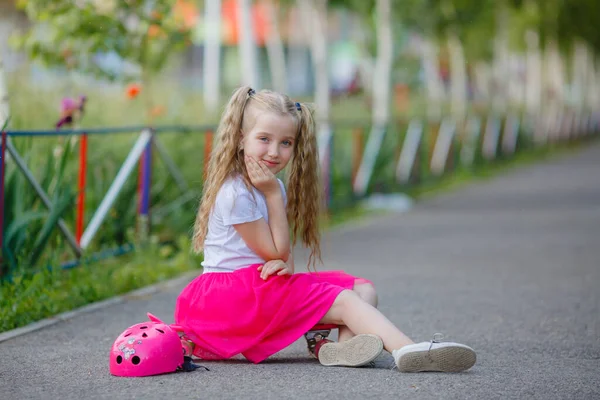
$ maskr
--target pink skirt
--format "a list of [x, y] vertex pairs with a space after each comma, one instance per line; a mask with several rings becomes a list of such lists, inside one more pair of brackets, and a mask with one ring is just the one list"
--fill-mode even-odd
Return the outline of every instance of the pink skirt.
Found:
[[319, 322], [331, 307], [337, 296], [345, 289], [352, 289], [355, 283], [370, 283], [370, 281], [347, 274], [342, 271], [328, 271], [313, 273], [299, 273], [289, 276], [271, 276], [266, 281], [261, 279], [257, 264], [228, 273], [204, 273], [197, 277], [184, 288], [177, 300], [175, 311], [175, 324], [182, 326], [188, 337], [195, 345], [194, 355], [203, 359], [226, 359], [241, 354], [252, 362], [258, 363], [293, 343]]

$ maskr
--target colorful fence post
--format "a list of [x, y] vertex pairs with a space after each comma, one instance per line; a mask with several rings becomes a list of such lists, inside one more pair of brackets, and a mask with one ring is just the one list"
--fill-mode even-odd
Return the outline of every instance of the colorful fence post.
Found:
[[203, 173], [204, 179], [206, 179], [207, 175], [208, 167], [210, 159], [210, 155], [212, 151], [213, 135], [213, 131], [209, 130], [205, 132], [204, 158]]
[[452, 117], [447, 117], [442, 120], [435, 143], [433, 145], [433, 151], [430, 163], [430, 172], [436, 176], [440, 176], [445, 172], [449, 154], [456, 130], [456, 122]]
[[409, 122], [396, 168], [396, 178], [398, 183], [403, 184], [408, 184], [415, 168], [419, 169], [421, 167], [415, 164], [415, 162], [418, 158], [418, 154], [421, 144], [423, 132], [423, 125], [421, 121], [417, 119], [414, 119]]
[[123, 163], [107, 192], [91, 218], [81, 238], [81, 246], [83, 249], [87, 248], [106, 216], [128, 177], [135, 167], [135, 166], [152, 137], [152, 131], [143, 128], [142, 132]]
[[[515, 153], [519, 132], [519, 120], [514, 112], [510, 112], [506, 119], [503, 137], [502, 138], [502, 150], [504, 155], [512, 155]], [[562, 124], [560, 130], [562, 133]]]
[[485, 159], [489, 161], [495, 159], [497, 154], [498, 142], [500, 137], [501, 123], [495, 114], [491, 113], [488, 117], [484, 133], [483, 143], [482, 144], [482, 153]]
[[76, 220], [76, 243], [81, 246], [81, 239], [83, 232], [83, 228], [85, 204], [85, 189], [86, 185], [87, 163], [87, 147], [88, 135], [83, 133], [80, 143], [80, 156], [78, 188], [77, 213]]
[[2, 261], [3, 247], [3, 234], [4, 212], [4, 188], [5, 178], [6, 149], [7, 133], [2, 129], [1, 136], [0, 159], [0, 265]]
[[353, 183], [353, 188], [355, 195], [360, 196], [366, 195], [375, 164], [381, 148], [387, 129], [387, 124], [374, 124], [371, 129], [364, 152], [361, 164], [358, 171], [356, 179]]

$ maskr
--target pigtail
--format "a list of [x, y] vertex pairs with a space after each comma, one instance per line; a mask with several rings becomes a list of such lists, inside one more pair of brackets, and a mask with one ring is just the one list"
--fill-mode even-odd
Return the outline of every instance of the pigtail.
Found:
[[202, 198], [195, 221], [193, 237], [193, 250], [198, 253], [202, 251], [208, 228], [209, 215], [214, 205], [219, 190], [227, 178], [231, 175], [232, 171], [229, 167], [233, 165], [234, 171], [247, 175], [243, 162], [243, 158], [236, 156], [240, 150], [238, 146], [241, 140], [241, 130], [245, 106], [253, 91], [250, 87], [246, 86], [236, 90], [226, 106], [217, 130], [214, 145], [205, 176]]
[[308, 265], [314, 267], [317, 260], [321, 261], [319, 222], [321, 207], [321, 186], [319, 168], [317, 143], [315, 122], [313, 118], [313, 111], [308, 105], [296, 103], [296, 107], [299, 114], [299, 132], [295, 143], [294, 156], [289, 169], [288, 182], [288, 199], [287, 214], [292, 234], [293, 245], [299, 236], [304, 245], [311, 249]]

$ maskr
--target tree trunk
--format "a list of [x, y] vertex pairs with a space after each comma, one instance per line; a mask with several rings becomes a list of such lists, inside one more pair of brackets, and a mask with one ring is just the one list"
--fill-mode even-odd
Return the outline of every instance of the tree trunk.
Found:
[[474, 64], [474, 77], [475, 95], [476, 93], [475, 99], [477, 103], [481, 102], [487, 106], [489, 103], [491, 95], [491, 69], [489, 64], [483, 61], [479, 61]]
[[361, 85], [365, 95], [372, 97], [373, 93], [374, 72], [375, 64], [373, 56], [368, 49], [368, 44], [369, 40], [367, 30], [363, 24], [364, 17], [359, 17], [353, 14], [354, 21], [352, 22], [353, 28], [350, 32], [350, 40], [355, 43], [358, 52], [357, 57], [357, 71]]
[[[556, 129], [560, 124], [558, 118], [563, 108], [564, 94], [564, 87], [563, 70], [561, 56], [555, 42], [549, 42], [546, 47], [545, 56], [545, 70], [544, 111], [546, 119], [546, 138], [552, 141], [556, 140], [558, 133]], [[581, 111], [581, 95], [577, 100], [577, 108]]]
[[587, 93], [588, 104], [591, 111], [595, 114], [597, 113], [600, 107], [600, 87], [597, 86], [600, 84], [600, 77], [597, 70], [593, 51], [588, 45], [587, 50], [588, 58], [587, 56], [586, 74], [588, 81], [586, 85]]
[[585, 46], [582, 42], [576, 42], [574, 46], [572, 76], [572, 99], [576, 102], [579, 107], [586, 107], [586, 87], [587, 83], [586, 68], [585, 64], [587, 63], [586, 58], [587, 58]]
[[371, 130], [361, 163], [354, 184], [354, 190], [357, 195], [361, 196], [366, 194], [376, 160], [382, 145], [390, 115], [391, 72], [393, 60], [393, 41], [391, 27], [391, 0], [377, 0], [376, 7], [377, 29], [377, 55], [375, 63], [373, 86], [373, 105], [372, 114], [373, 122]]
[[494, 41], [493, 79], [493, 86], [492, 109], [499, 114], [505, 114], [508, 103], [508, 95], [509, 91], [508, 84], [509, 79], [508, 70], [508, 37], [509, 15], [508, 10], [502, 2], [498, 2], [496, 12], [496, 21], [497, 29]]
[[373, 124], [382, 126], [389, 122], [390, 110], [391, 73], [393, 61], [393, 40], [391, 26], [391, 0], [377, 0], [376, 7], [377, 29], [377, 57], [375, 63], [375, 69], [373, 85], [373, 106], [372, 110]]
[[466, 67], [462, 43], [457, 35], [453, 33], [448, 33], [448, 47], [450, 59], [450, 86], [451, 112], [458, 122], [463, 119], [466, 113], [467, 93], [467, 80]]
[[539, 47], [539, 41], [538, 34], [533, 31], [526, 32], [527, 54], [526, 93], [526, 109], [528, 114], [533, 115], [538, 115], [541, 108], [541, 100], [542, 96], [541, 91], [541, 63]]
[[442, 103], [444, 99], [444, 86], [440, 76], [437, 45], [429, 38], [425, 37], [422, 44], [422, 59], [425, 78], [425, 84], [427, 93], [428, 115], [430, 119], [438, 119], [441, 117], [442, 109]]
[[315, 103], [318, 113], [318, 119], [321, 121], [328, 121], [330, 110], [329, 77], [327, 51], [327, 10], [326, 6], [327, 0], [299, 0], [298, 4], [301, 10], [303, 20], [307, 35], [310, 39], [310, 46], [311, 50], [315, 81]]
[[322, 164], [327, 161], [326, 156], [328, 154], [331, 131], [329, 123], [330, 111], [330, 89], [327, 50], [327, 0], [298, 0], [297, 4], [299, 6], [306, 31], [305, 32], [310, 39], [310, 43], [315, 81], [315, 99], [316, 113], [319, 147], [319, 153]]
[[287, 76], [292, 78], [288, 80], [288, 90], [291, 95], [307, 93], [307, 88], [310, 87], [310, 75], [308, 67], [310, 63], [310, 47], [306, 46], [310, 44], [308, 32], [305, 32], [304, 17], [301, 7], [291, 7], [290, 10], [289, 24], [290, 24], [289, 30], [295, 33], [290, 35], [288, 40], [289, 50], [287, 62]]
[[266, 46], [270, 70], [273, 90], [282, 93], [287, 93], [286, 66], [284, 49], [279, 30], [278, 18], [279, 16], [278, 9], [273, 0], [265, 0], [264, 4], [266, 9], [270, 27], [267, 39]]
[[240, 63], [242, 70], [242, 85], [248, 85], [255, 89], [259, 88], [258, 64], [256, 42], [252, 16], [252, 0], [237, 0], [238, 7], [239, 35], [238, 40], [240, 48]]
[[523, 108], [524, 102], [525, 86], [520, 71], [520, 65], [523, 65], [524, 57], [520, 54], [511, 51], [509, 58], [509, 66], [507, 82], [509, 107], [519, 109]]
[[205, 40], [203, 61], [204, 65], [203, 72], [203, 84], [204, 88], [203, 92], [205, 109], [210, 113], [215, 112], [219, 106], [220, 86], [220, 58], [221, 36], [221, 0], [211, 0], [205, 2], [204, 21], [204, 40]]

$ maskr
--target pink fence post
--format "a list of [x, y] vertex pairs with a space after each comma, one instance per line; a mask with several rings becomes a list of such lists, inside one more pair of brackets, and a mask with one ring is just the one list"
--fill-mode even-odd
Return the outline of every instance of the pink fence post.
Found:
[[87, 147], [88, 135], [83, 133], [80, 144], [80, 155], [78, 193], [77, 207], [76, 228], [76, 241], [79, 246], [83, 232], [83, 225], [85, 205], [85, 195], [87, 164]]

